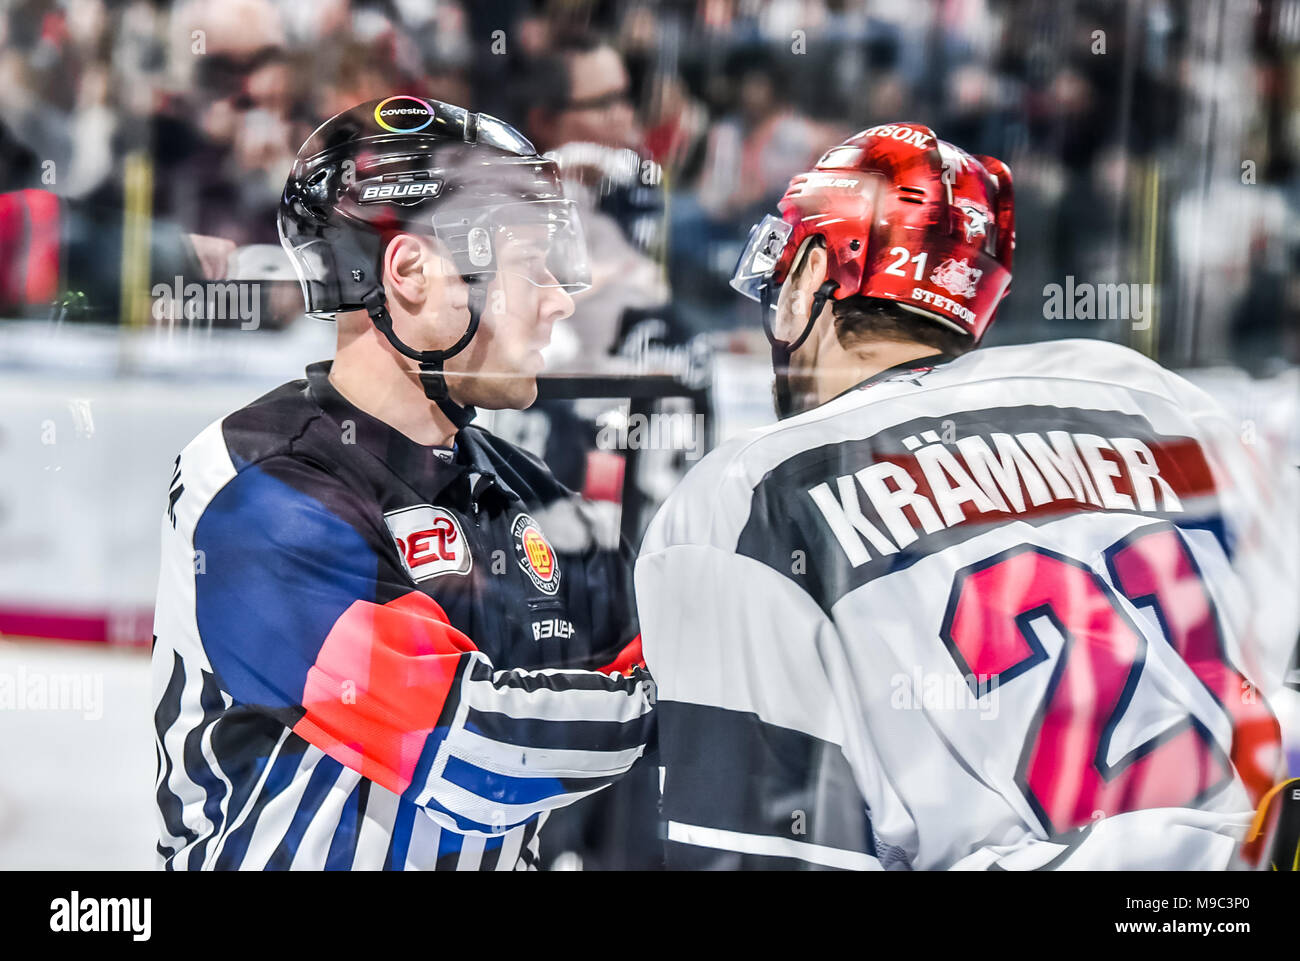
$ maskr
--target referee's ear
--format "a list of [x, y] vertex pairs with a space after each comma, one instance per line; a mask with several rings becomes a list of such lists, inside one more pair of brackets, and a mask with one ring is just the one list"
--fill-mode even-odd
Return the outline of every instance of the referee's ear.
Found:
[[394, 236], [385, 249], [383, 256], [384, 286], [389, 297], [394, 299], [409, 312], [417, 314], [419, 306], [431, 297], [431, 287], [436, 281], [429, 270], [430, 255], [419, 239], [411, 234], [401, 233]]

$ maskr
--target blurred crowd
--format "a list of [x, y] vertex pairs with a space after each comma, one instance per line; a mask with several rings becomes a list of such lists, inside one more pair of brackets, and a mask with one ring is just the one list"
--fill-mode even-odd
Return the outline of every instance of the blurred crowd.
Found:
[[[319, 122], [355, 103], [401, 93], [437, 98], [496, 114], [521, 128], [541, 151], [554, 151], [586, 208], [595, 284], [573, 317], [568, 355], [589, 363], [650, 339], [681, 344], [702, 333], [735, 346], [751, 343], [756, 317], [725, 286], [749, 225], [773, 206], [791, 175], [810, 166], [829, 144], [875, 123], [916, 119], [967, 150], [1005, 158], [1016, 177], [1019, 235], [1013, 290], [991, 338], [994, 342], [1094, 335], [1136, 344], [1177, 365], [1230, 360], [1257, 369], [1300, 354], [1298, 271], [1300, 23], [1295, 0], [1226, 0], [1213, 4], [1157, 0], [532, 0], [9, 0], [0, 22], [0, 191], [48, 190], [79, 212], [85, 269], [106, 276], [122, 263], [119, 211], [144, 211], [154, 221], [155, 262], [183, 249], [186, 268], [213, 280], [232, 274], [236, 248], [276, 243], [275, 204], [296, 149]], [[1043, 288], [1077, 282], [1150, 284], [1156, 300], [1140, 319], [1050, 316]]]

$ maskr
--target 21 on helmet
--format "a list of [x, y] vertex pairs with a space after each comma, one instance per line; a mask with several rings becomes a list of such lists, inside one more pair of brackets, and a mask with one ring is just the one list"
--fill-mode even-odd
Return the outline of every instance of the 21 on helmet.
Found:
[[[281, 198], [278, 220], [280, 237], [300, 279], [308, 314], [331, 319], [338, 312], [365, 309], [395, 349], [418, 361], [425, 392], [460, 426], [471, 415], [448, 399], [442, 373], [443, 362], [466, 347], [476, 332], [486, 300], [486, 287], [500, 271], [514, 271], [535, 285], [581, 290], [590, 285], [582, 226], [573, 202], [565, 198], [556, 163], [538, 155], [533, 145], [513, 128], [494, 117], [434, 100], [401, 95], [362, 104], [329, 119], [301, 147]], [[456, 343], [442, 350], [414, 350], [394, 335], [382, 283], [382, 255], [389, 241], [399, 233], [415, 233], [435, 238], [469, 288], [469, 317], [465, 332]], [[510, 257], [510, 246], [516, 234], [526, 234], [535, 249], [543, 237], [537, 256]]]
[[[779, 203], [780, 217], [770, 215], [752, 229], [730, 284], [739, 292], [766, 304], [775, 304], [778, 291], [807, 240], [817, 235], [825, 238], [829, 277], [809, 319], [809, 331], [827, 296], [842, 299], [856, 295], [889, 300], [925, 318], [970, 335], [975, 343], [983, 337], [1010, 285], [1014, 234], [1014, 202], [1009, 168], [996, 158], [972, 155], [937, 138], [929, 128], [912, 122], [870, 127], [827, 151], [811, 171], [795, 176]], [[763, 309], [764, 327], [772, 339], [770, 311]], [[791, 352], [808, 334], [785, 346]]]

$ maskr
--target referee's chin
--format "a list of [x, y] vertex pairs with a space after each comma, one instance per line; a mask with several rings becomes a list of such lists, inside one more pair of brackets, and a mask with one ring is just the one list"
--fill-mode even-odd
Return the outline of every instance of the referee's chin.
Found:
[[538, 398], [538, 380], [535, 372], [514, 372], [510, 373], [479, 373], [461, 376], [456, 378], [460, 383], [453, 385], [450, 378], [448, 386], [458, 403], [484, 410], [501, 410], [506, 409], [523, 410], [532, 406]]

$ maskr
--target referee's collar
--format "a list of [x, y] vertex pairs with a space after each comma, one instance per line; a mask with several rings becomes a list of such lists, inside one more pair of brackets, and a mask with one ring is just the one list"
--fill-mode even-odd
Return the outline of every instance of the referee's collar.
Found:
[[344, 443], [354, 443], [384, 463], [403, 481], [431, 500], [468, 469], [458, 454], [458, 445], [447, 447], [419, 444], [398, 430], [359, 408], [345, 397], [329, 380], [332, 361], [324, 361], [309, 365], [306, 369], [309, 397], [339, 426]]

